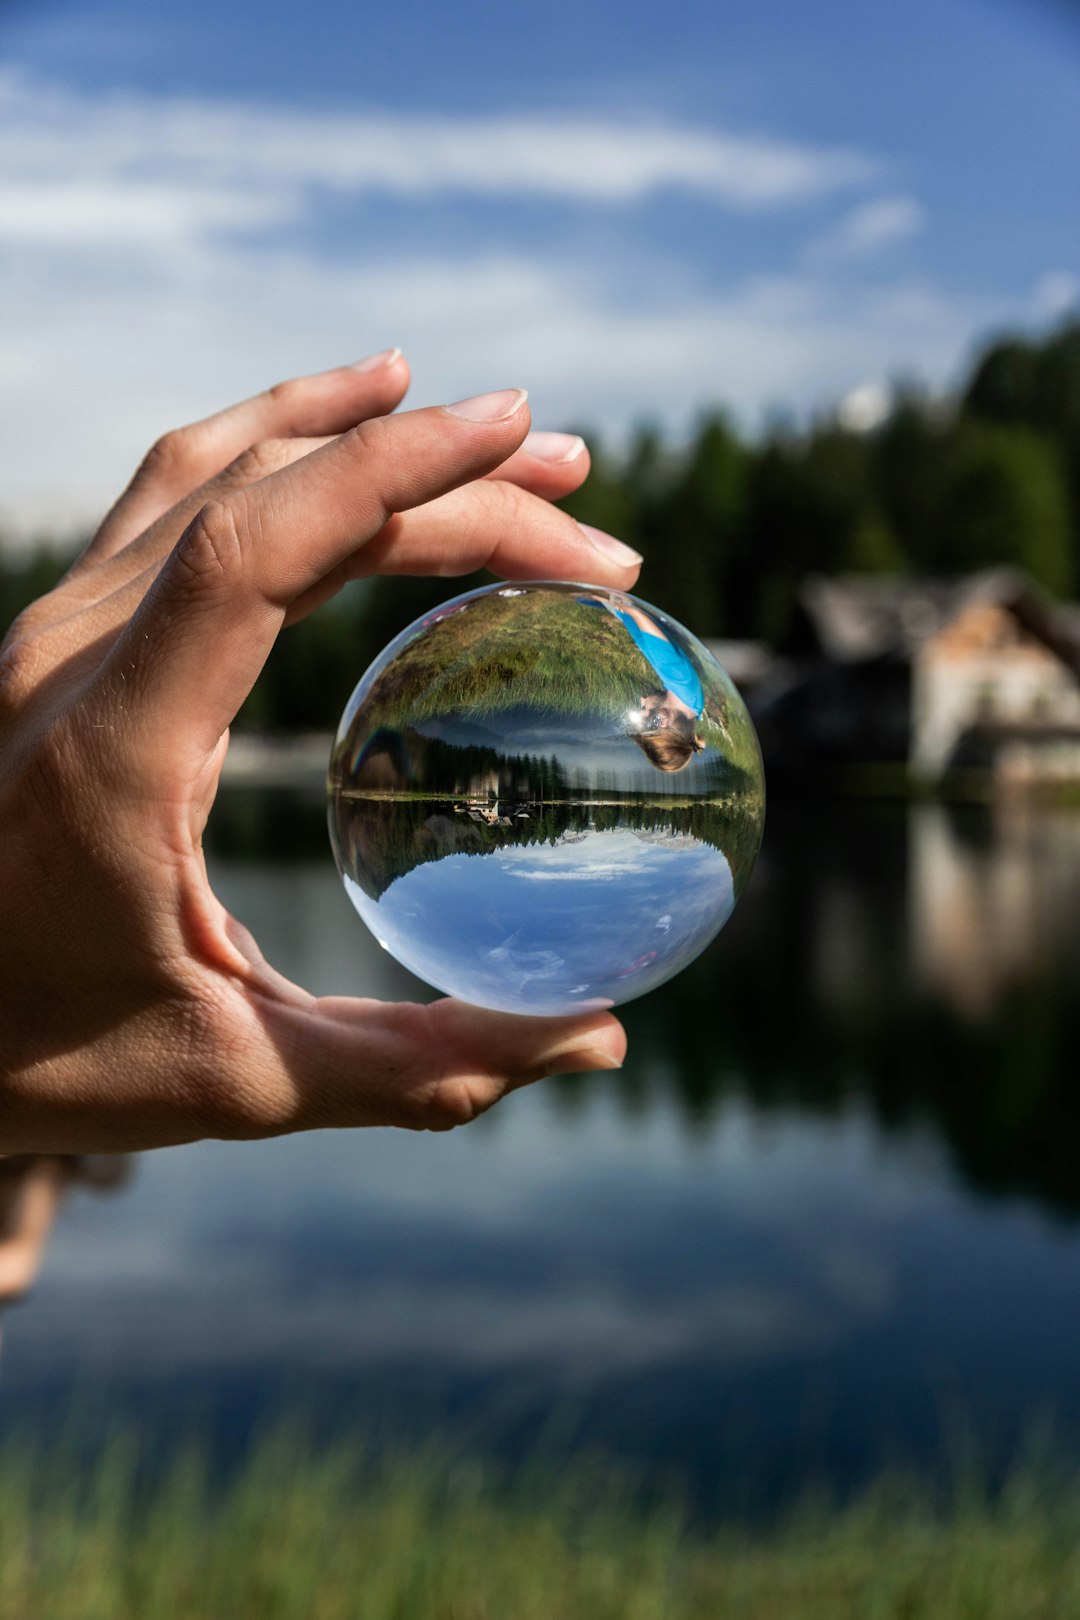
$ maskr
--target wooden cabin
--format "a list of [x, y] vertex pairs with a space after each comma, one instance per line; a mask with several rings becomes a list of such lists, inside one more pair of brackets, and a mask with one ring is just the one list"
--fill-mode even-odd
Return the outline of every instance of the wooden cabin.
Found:
[[889, 577], [810, 577], [801, 586], [796, 622], [771, 692], [764, 684], [753, 698], [767, 756], [798, 767], [903, 761], [921, 778], [935, 782], [958, 768], [987, 770], [1004, 786], [1050, 781], [1080, 781], [1080, 637], [1076, 611], [1057, 607], [1022, 574], [1002, 568], [959, 580], [908, 581]]

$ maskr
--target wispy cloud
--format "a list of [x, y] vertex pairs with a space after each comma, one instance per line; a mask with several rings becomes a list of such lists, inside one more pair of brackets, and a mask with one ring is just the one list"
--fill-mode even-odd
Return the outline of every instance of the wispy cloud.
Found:
[[1015, 314], [1005, 299], [947, 296], [920, 280], [868, 287], [807, 273], [749, 276], [718, 290], [667, 296], [658, 272], [655, 298], [629, 306], [623, 299], [619, 266], [552, 255], [400, 257], [359, 265], [232, 245], [201, 253], [195, 265], [169, 254], [131, 280], [74, 268], [66, 253], [10, 256], [0, 280], [9, 326], [0, 399], [6, 422], [5, 518], [17, 528], [75, 525], [106, 504], [148, 442], [161, 431], [290, 374], [336, 363], [391, 343], [401, 343], [414, 367], [414, 397], [421, 402], [519, 382], [531, 388], [535, 418], [541, 425], [591, 424], [619, 435], [646, 415], [680, 432], [704, 400], [725, 401], [751, 424], [778, 403], [800, 411], [828, 404], [864, 378], [916, 371], [938, 382], [962, 361], [975, 335]]
[[869, 201], [853, 209], [835, 228], [816, 237], [810, 244], [807, 255], [811, 260], [836, 262], [866, 258], [914, 237], [923, 229], [925, 221], [924, 209], [914, 198], [907, 196], [892, 196]]
[[673, 835], [659, 847], [656, 838], [647, 839], [630, 829], [593, 831], [553, 845], [536, 845], [519, 848], [500, 857], [500, 869], [509, 876], [533, 882], [587, 883], [625, 881], [628, 877], [668, 872], [672, 844], [679, 845], [681, 882], [687, 882], [687, 856], [692, 860], [691, 872], [706, 884], [719, 877], [731, 880], [725, 857], [705, 842], [686, 836]]
[[[921, 216], [912, 198], [884, 197], [853, 209], [818, 256], [769, 246], [771, 268], [722, 276], [712, 247], [670, 250], [652, 229], [646, 201], [665, 191], [693, 195], [732, 233], [756, 230], [755, 209], [787, 210], [794, 228], [816, 229], [828, 201], [874, 176], [866, 153], [678, 123], [566, 112], [436, 120], [389, 112], [319, 114], [301, 109], [129, 94], [96, 95], [0, 73], [0, 286], [8, 327], [0, 402], [7, 425], [0, 523], [15, 532], [82, 527], [107, 504], [153, 436], [277, 379], [400, 343], [412, 363], [418, 402], [519, 383], [530, 387], [539, 424], [591, 424], [618, 435], [646, 416], [680, 432], [704, 401], [724, 401], [751, 425], [778, 404], [799, 412], [833, 402], [863, 380], [914, 371], [944, 381], [979, 330], [1015, 315], [1007, 300], [944, 293], [910, 273], [883, 281], [874, 251], [918, 229]], [[520, 211], [523, 239], [497, 251], [429, 233], [420, 252], [395, 232], [396, 202], [455, 196], [458, 222], [492, 221], [506, 199], [545, 203], [543, 212]], [[567, 244], [604, 207], [609, 228], [581, 253]], [[363, 236], [363, 256], [346, 250]]]
[[[865, 152], [796, 142], [765, 134], [726, 132], [654, 118], [636, 120], [560, 112], [465, 118], [436, 118], [377, 109], [335, 115], [221, 100], [155, 97], [129, 92], [94, 97], [8, 73], [0, 78], [0, 166], [17, 186], [14, 209], [0, 208], [0, 226], [6, 236], [55, 239], [60, 216], [70, 238], [82, 227], [95, 240], [102, 232], [94, 217], [117, 220], [126, 235], [145, 217], [148, 240], [161, 238], [161, 206], [146, 207], [149, 182], [191, 228], [220, 227], [301, 212], [313, 187], [357, 197], [378, 194], [423, 200], [440, 193], [483, 197], [550, 198], [578, 204], [621, 206], [667, 190], [688, 192], [715, 206], [743, 209], [789, 206], [835, 193], [870, 178], [874, 165]], [[237, 204], [235, 219], [228, 218], [228, 199]]]
[[0, 240], [16, 243], [125, 247], [134, 244], [181, 247], [213, 231], [244, 229], [286, 219], [292, 210], [286, 199], [268, 195], [246, 195], [220, 187], [149, 182], [141, 179], [86, 176], [80, 180], [44, 178], [0, 181]]

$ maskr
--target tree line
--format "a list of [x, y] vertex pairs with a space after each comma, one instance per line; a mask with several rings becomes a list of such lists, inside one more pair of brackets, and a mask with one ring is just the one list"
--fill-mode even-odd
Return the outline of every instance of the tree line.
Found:
[[[945, 399], [901, 383], [885, 418], [872, 431], [854, 431], [834, 414], [800, 427], [779, 420], [751, 441], [722, 409], [704, 413], [687, 443], [672, 445], [656, 428], [642, 426], [623, 455], [611, 453], [589, 433], [594, 468], [585, 486], [563, 504], [574, 516], [621, 537], [645, 556], [641, 594], [704, 637], [752, 637], [781, 643], [791, 623], [799, 582], [809, 573], [957, 574], [1000, 564], [1023, 568], [1052, 595], [1068, 598], [1080, 585], [1080, 318], [1039, 339], [1007, 335], [985, 344], [956, 393]], [[286, 730], [330, 725], [371, 657], [409, 621], [454, 593], [484, 582], [477, 576], [459, 581], [392, 579], [353, 585], [306, 621], [284, 633], [241, 719], [252, 726]], [[0, 548], [0, 625], [59, 578], [67, 559], [47, 544], [24, 556]]]

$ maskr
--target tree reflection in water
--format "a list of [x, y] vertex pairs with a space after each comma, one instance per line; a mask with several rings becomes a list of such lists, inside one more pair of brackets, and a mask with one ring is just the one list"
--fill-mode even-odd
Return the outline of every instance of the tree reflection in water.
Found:
[[[868, 1108], [884, 1131], [930, 1126], [943, 1138], [965, 1183], [989, 1194], [1029, 1197], [1065, 1216], [1080, 1214], [1080, 1093], [1073, 1056], [1080, 1048], [1080, 816], [1070, 811], [789, 800], [775, 800], [751, 889], [715, 947], [656, 994], [624, 1010], [631, 1037], [630, 1061], [620, 1075], [553, 1081], [568, 1108], [581, 1091], [620, 1086], [628, 1107], [668, 1107], [673, 1096], [689, 1127], [706, 1131], [727, 1097], [740, 1096], [759, 1109], [792, 1108], [826, 1116], [853, 1102]], [[235, 794], [218, 807], [217, 846], [225, 854], [261, 847], [282, 858], [326, 859], [320, 804], [295, 798]]]
[[[1072, 1056], [1080, 1047], [1080, 820], [1073, 811], [798, 801], [776, 800], [751, 890], [714, 948], [656, 994], [624, 1010], [631, 1036], [631, 1059], [621, 1075], [553, 1081], [567, 1108], [581, 1091], [619, 1086], [629, 1107], [668, 1107], [672, 1094], [690, 1127], [705, 1130], [727, 1098], [737, 1094], [763, 1110], [786, 1107], [824, 1115], [860, 1101], [886, 1131], [930, 1124], [947, 1143], [963, 1180], [986, 1193], [1029, 1196], [1062, 1214], [1080, 1213], [1080, 1096]], [[319, 804], [287, 796], [232, 794], [218, 807], [217, 848], [232, 856], [259, 847], [281, 858], [326, 858]]]
[[[8, 1413], [50, 1420], [80, 1367], [154, 1422], [186, 1432], [193, 1406], [212, 1411], [224, 1445], [288, 1401], [310, 1398], [336, 1433], [346, 1412], [374, 1412], [398, 1433], [482, 1419], [508, 1448], [529, 1445], [563, 1399], [581, 1400], [585, 1439], [688, 1470], [707, 1488], [780, 1499], [813, 1478], [849, 1483], [896, 1459], [936, 1460], [950, 1411], [1006, 1453], [1047, 1402], [1064, 1445], [1080, 1434], [1080, 1388], [1074, 1365], [1080, 1250], [1028, 1210], [1033, 1204], [1068, 1222], [1080, 1211], [1078, 1107], [1070, 1060], [1080, 1034], [1080, 822], [1067, 815], [790, 800], [776, 805], [751, 890], [718, 944], [663, 989], [625, 1008], [631, 1055], [623, 1073], [544, 1082], [450, 1140], [368, 1132], [150, 1155], [136, 1196], [54, 1243], [52, 1278], [8, 1345]], [[260, 929], [271, 961], [323, 993], [421, 994], [357, 925], [326, 852], [322, 801], [226, 794], [217, 808], [213, 862], [225, 902]]]
[[722, 963], [713, 952], [637, 1011], [638, 1083], [651, 1072], [644, 1049], [676, 1049], [664, 1074], [697, 1128], [704, 1128], [731, 1093], [745, 1094], [759, 1109], [793, 1108], [826, 1114], [858, 1101], [886, 1131], [930, 1124], [945, 1141], [965, 1182], [987, 1193], [1029, 1196], [1065, 1215], [1080, 1214], [1080, 1096], [1072, 1058], [1080, 1040], [1080, 823], [1071, 812], [992, 814], [982, 807], [826, 805], [815, 809], [776, 805], [750, 901], [733, 918]]

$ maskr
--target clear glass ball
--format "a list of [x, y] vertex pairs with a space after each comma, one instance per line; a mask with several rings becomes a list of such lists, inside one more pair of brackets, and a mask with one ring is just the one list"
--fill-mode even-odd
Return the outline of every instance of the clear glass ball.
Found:
[[554, 1015], [610, 1007], [655, 989], [694, 959], [724, 925], [753, 868], [764, 824], [764, 785], [759, 746], [746, 708], [725, 671], [700, 642], [665, 614], [626, 594], [561, 581], [490, 586], [458, 597], [404, 630], [370, 666], [346, 706], [332, 751], [329, 781], [329, 834], [347, 892], [364, 922], [398, 961], [438, 989], [480, 1006], [519, 1014]]

